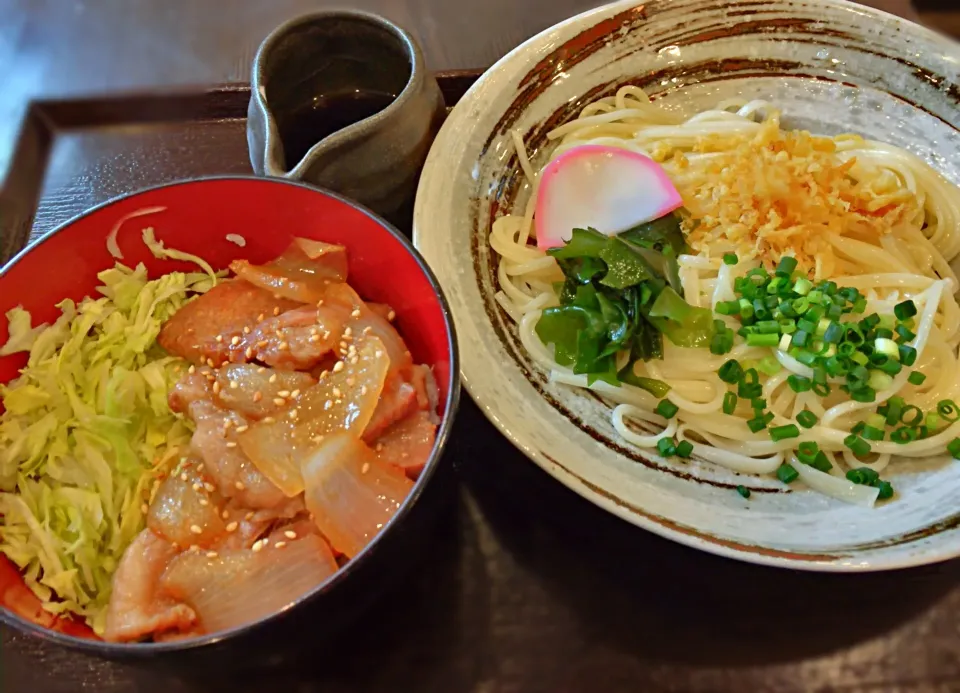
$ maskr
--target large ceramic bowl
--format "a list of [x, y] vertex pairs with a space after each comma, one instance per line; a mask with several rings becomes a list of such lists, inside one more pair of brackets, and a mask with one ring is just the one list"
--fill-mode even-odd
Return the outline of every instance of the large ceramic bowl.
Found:
[[[105, 240], [116, 223], [136, 210], [166, 208], [161, 212], [125, 223], [118, 237], [127, 266], [144, 263], [151, 278], [176, 270], [193, 271], [189, 264], [154, 258], [141, 241], [139, 230], [149, 224], [166, 245], [204, 258], [216, 269], [225, 269], [233, 259], [245, 258], [256, 263], [276, 258], [296, 236], [345, 245], [348, 252], [350, 282], [366, 300], [388, 302], [397, 313], [396, 323], [417, 362], [432, 366], [439, 387], [441, 423], [430, 458], [404, 504], [374, 540], [328, 580], [271, 617], [235, 629], [180, 641], [144, 644], [117, 644], [98, 641], [87, 627], [46, 613], [12, 564], [0, 554], [0, 622], [58, 643], [109, 657], [151, 659], [158, 662], [201, 656], [209, 663], [217, 653], [231, 663], [274, 655], [288, 647], [318, 646], [398, 578], [398, 573], [413, 562], [419, 550], [430, 545], [427, 533], [435, 510], [443, 506], [443, 487], [452, 490], [452, 472], [441, 456], [451, 429], [460, 391], [456, 338], [447, 304], [432, 274], [407, 239], [381, 219], [342, 197], [299, 183], [251, 177], [234, 177], [181, 182], [150, 189], [105, 203], [44, 236], [0, 270], [0, 343], [7, 341], [7, 311], [19, 304], [31, 312], [35, 324], [58, 316], [55, 305], [66, 297], [77, 301], [96, 292], [97, 273], [114, 265]], [[0, 358], [0, 382], [9, 382], [26, 362], [24, 353]], [[236, 245], [236, 234], [246, 240], [243, 248]]]
[[[826, 571], [878, 570], [926, 563], [960, 555], [960, 464], [897, 463], [893, 480], [901, 497], [872, 510], [846, 505], [798, 487], [787, 490], [774, 479], [744, 477], [695, 460], [686, 464], [641, 453], [614, 435], [607, 404], [587, 393], [551, 383], [523, 350], [513, 323], [496, 304], [495, 258], [487, 241], [493, 219], [521, 208], [528, 194], [510, 139], [510, 129], [519, 130], [537, 168], [549, 154], [546, 132], [578, 113], [585, 104], [628, 84], [642, 86], [669, 108], [692, 114], [731, 96], [771, 99], [783, 108], [785, 125], [828, 134], [851, 131], [907, 148], [924, 158], [954, 182], [960, 182], [960, 50], [955, 43], [890, 15], [850, 3], [834, 1], [661, 0], [647, 3], [619, 2], [570, 19], [525, 42], [490, 69], [454, 109], [434, 145], [421, 180], [416, 207], [414, 242], [437, 273], [449, 298], [465, 348], [462, 358], [465, 385], [487, 415], [528, 457], [569, 488], [631, 523], [691, 546], [756, 563]], [[748, 502], [732, 490], [740, 483], [754, 491]]]

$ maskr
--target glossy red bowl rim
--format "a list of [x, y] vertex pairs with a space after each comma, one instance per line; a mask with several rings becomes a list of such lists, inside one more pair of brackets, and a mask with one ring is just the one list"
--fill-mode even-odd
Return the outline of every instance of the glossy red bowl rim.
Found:
[[22, 249], [0, 268], [0, 279], [30, 253], [62, 231], [78, 221], [125, 200], [151, 191], [212, 181], [242, 180], [274, 185], [295, 186], [326, 197], [355, 209], [383, 228], [413, 257], [432, 289], [441, 309], [446, 330], [449, 355], [449, 390], [433, 450], [413, 488], [393, 518], [359, 554], [319, 585], [281, 610], [259, 620], [228, 630], [172, 642], [115, 643], [78, 637], [40, 626], [0, 606], [0, 623], [39, 638], [77, 650], [108, 657], [151, 657], [165, 653], [193, 651], [249, 634], [328, 592], [347, 579], [393, 529], [402, 522], [434, 475], [450, 436], [460, 399], [461, 388], [458, 345], [454, 320], [448, 302], [436, 277], [412, 242], [395, 227], [364, 206], [339, 194], [320, 187], [297, 181], [251, 175], [220, 175], [183, 179], [147, 187], [117, 196], [98, 204], [51, 229]]

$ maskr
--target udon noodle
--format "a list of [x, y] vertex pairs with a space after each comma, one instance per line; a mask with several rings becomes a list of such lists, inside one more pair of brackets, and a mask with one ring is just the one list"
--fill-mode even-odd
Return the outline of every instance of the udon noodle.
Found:
[[[498, 255], [499, 305], [518, 325], [520, 340], [534, 361], [548, 371], [552, 382], [591, 388], [616, 403], [611, 420], [620, 437], [641, 448], [653, 449], [664, 436], [691, 441], [696, 457], [742, 473], [767, 474], [794, 458], [799, 442], [815, 441], [833, 465], [830, 472], [836, 484], [808, 467], [800, 477], [810, 485], [842, 498], [849, 493], [844, 471], [857, 466], [880, 471], [898, 457], [944, 456], [948, 443], [960, 434], [960, 422], [944, 421], [934, 435], [902, 444], [888, 440], [872, 443], [870, 456], [858, 459], [843, 443], [856, 423], [896, 394], [925, 412], [960, 394], [958, 279], [948, 263], [960, 253], [960, 191], [920, 158], [894, 146], [849, 135], [827, 138], [781, 130], [778, 109], [764, 101], [728, 101], [683, 120], [655, 103], [639, 88], [623, 87], [616, 95], [589, 104], [576, 119], [548, 133], [555, 145], [550, 159], [577, 145], [597, 144], [630, 149], [660, 162], [684, 200], [682, 227], [690, 252], [677, 257], [684, 298], [692, 306], [709, 307], [735, 331], [740, 324], [716, 311], [719, 302], [735, 300], [734, 281], [756, 266], [774, 267], [783, 255], [793, 255], [812, 280], [832, 279], [841, 287], [856, 287], [867, 300], [866, 313], [892, 314], [896, 304], [910, 298], [915, 302], [915, 368], [928, 376], [920, 386], [908, 382], [909, 369], [902, 369], [871, 403], [855, 401], [835, 387], [827, 397], [786, 387], [791, 373], [810, 377], [811, 369], [776, 347], [751, 347], [740, 340], [729, 354], [714, 355], [704, 349], [680, 348], [664, 339], [663, 359], [637, 363], [635, 374], [665, 381], [671, 386], [669, 398], [680, 410], [670, 421], [653, 412], [658, 399], [638, 387], [589, 380], [558, 363], [534, 330], [544, 308], [559, 304], [553, 285], [564, 278], [556, 261], [536, 247], [533, 234], [540, 166], [529, 160], [520, 133], [512, 133], [521, 167], [532, 189], [524, 210], [495, 220], [489, 242]], [[756, 186], [783, 184], [788, 156], [760, 152], [770, 138], [780, 138], [809, 157], [799, 161], [816, 175], [822, 160], [839, 172], [831, 184], [838, 193], [829, 198], [814, 183], [796, 193], [800, 214], [816, 223], [781, 223], [771, 232], [764, 219], [742, 213]], [[747, 427], [750, 405], [742, 401], [731, 415], [721, 410], [727, 387], [716, 372], [728, 359], [757, 362], [772, 356], [780, 363], [779, 373], [761, 375], [764, 396], [775, 426], [791, 423], [806, 408], [820, 421], [791, 440], [775, 441], [765, 430], [755, 434]], [[740, 262], [731, 266], [720, 259], [727, 252], [737, 252]], [[874, 493], [852, 498], [869, 506], [877, 497]]]

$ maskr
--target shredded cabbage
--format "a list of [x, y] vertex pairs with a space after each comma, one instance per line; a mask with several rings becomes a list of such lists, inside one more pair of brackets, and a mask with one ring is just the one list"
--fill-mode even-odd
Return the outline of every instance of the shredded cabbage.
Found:
[[97, 634], [103, 632], [112, 576], [125, 549], [144, 526], [146, 505], [150, 502], [158, 474], [175, 463], [192, 434], [187, 421], [168, 410], [167, 395], [185, 362], [167, 355], [155, 342], [162, 324], [192, 297], [210, 289], [217, 279], [214, 274], [172, 272], [150, 282], [143, 264], [132, 269], [119, 264], [99, 274], [99, 297], [58, 303], [62, 315], [51, 325], [32, 326], [29, 313], [18, 307], [8, 313], [10, 336], [0, 355], [29, 350], [28, 363], [16, 380], [0, 387], [0, 399], [5, 410], [0, 419], [0, 550], [20, 568], [28, 585], [51, 613], [71, 612], [85, 618]]

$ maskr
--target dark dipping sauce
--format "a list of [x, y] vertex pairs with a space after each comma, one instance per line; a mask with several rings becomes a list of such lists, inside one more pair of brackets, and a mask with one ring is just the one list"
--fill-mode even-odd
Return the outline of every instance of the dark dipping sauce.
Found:
[[312, 146], [324, 138], [350, 125], [365, 119], [381, 111], [394, 101], [396, 96], [387, 92], [359, 89], [325, 94], [315, 97], [300, 108], [291, 111], [284, 116], [279, 124], [280, 135], [283, 146], [286, 166], [288, 170], [294, 168], [302, 159]]

